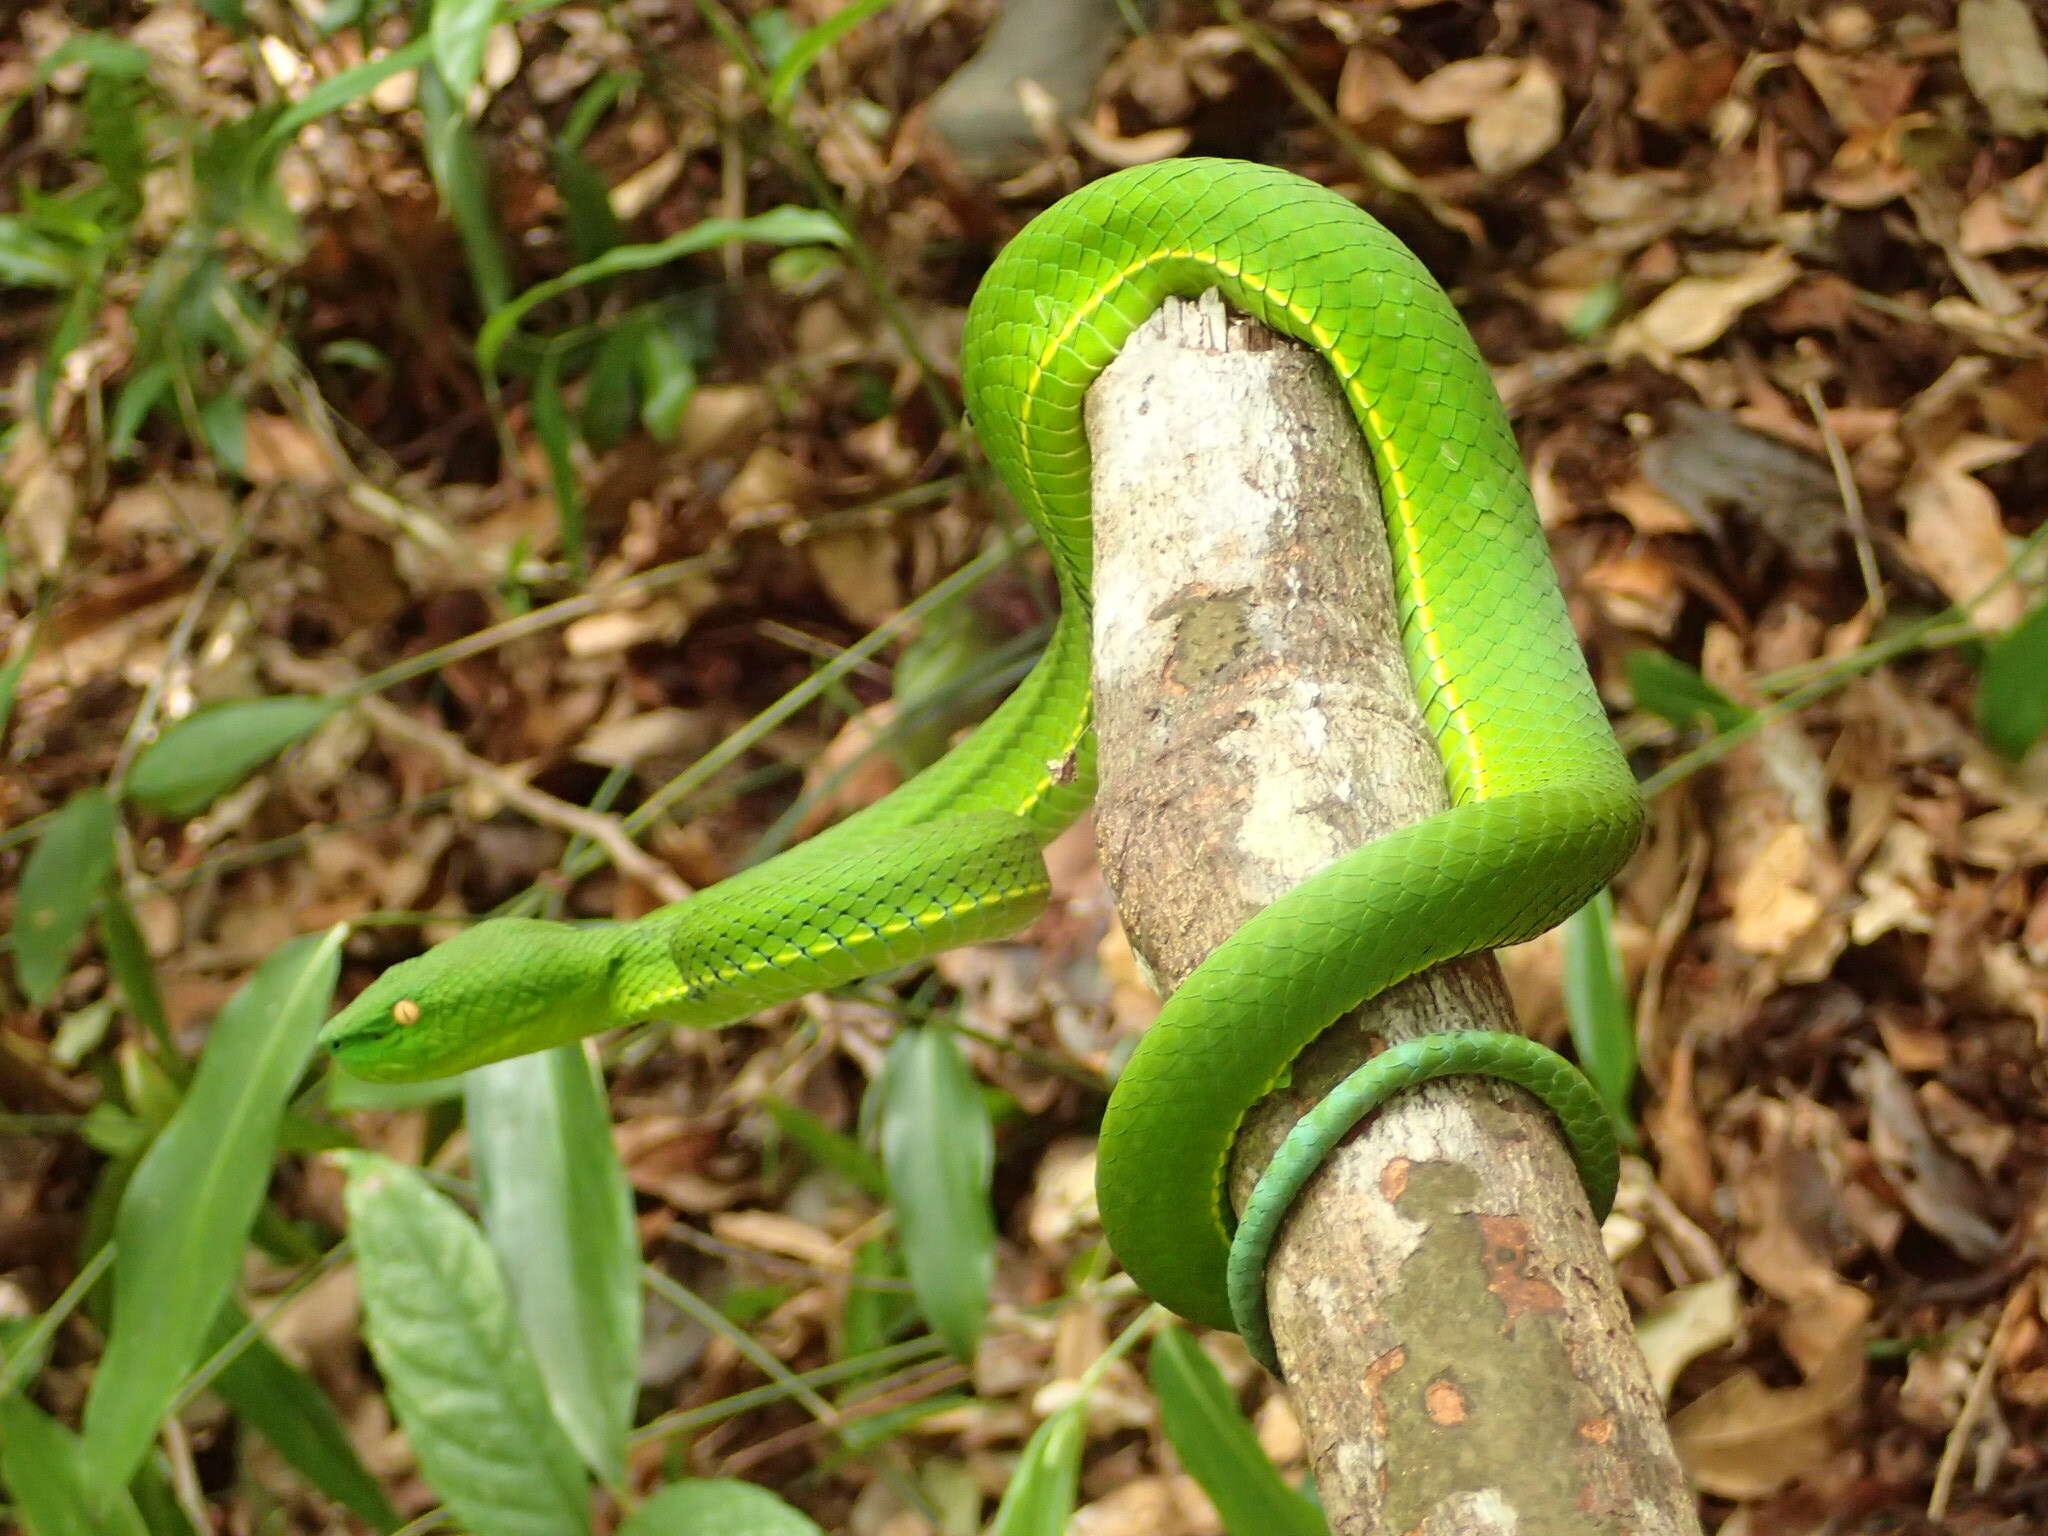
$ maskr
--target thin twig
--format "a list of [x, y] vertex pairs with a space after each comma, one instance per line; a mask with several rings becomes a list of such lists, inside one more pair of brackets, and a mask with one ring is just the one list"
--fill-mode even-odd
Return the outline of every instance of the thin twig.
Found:
[[1851, 532], [1869, 611], [1876, 619], [1884, 616], [1886, 607], [1865, 510], [1856, 481], [1845, 451], [1834, 428], [1819, 389], [1811, 380], [1804, 385], [1804, 396], [1823, 440]]
[[1985, 1349], [1985, 1354], [1944, 1445], [1927, 1508], [1929, 1521], [1938, 1522], [1945, 1520], [1953, 1487], [1962, 1460], [1977, 1425], [1989, 1404], [1991, 1389], [2006, 1340], [2022, 1314], [2030, 1308], [2035, 1290], [2035, 1277], [2031, 1273], [2013, 1287]]
[[616, 867], [669, 903], [687, 899], [692, 891], [673, 872], [633, 843], [615, 818], [597, 815], [533, 787], [517, 774], [470, 753], [451, 733], [419, 722], [379, 697], [366, 697], [357, 704], [377, 729], [431, 753], [448, 771], [477, 784], [533, 820], [582, 838], [602, 851]]

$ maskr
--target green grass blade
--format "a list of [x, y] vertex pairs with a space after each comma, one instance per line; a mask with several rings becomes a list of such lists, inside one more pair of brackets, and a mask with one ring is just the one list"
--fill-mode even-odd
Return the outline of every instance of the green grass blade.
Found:
[[543, 356], [532, 382], [530, 399], [533, 427], [543, 447], [555, 503], [560, 547], [577, 582], [587, 579], [589, 559], [581, 481], [573, 459], [572, 427], [561, 387], [562, 356], [559, 350], [550, 350]]
[[117, 814], [112, 800], [99, 788], [88, 788], [73, 797], [49, 820], [22, 870], [12, 933], [17, 983], [30, 1002], [40, 1006], [54, 994], [68, 968], [71, 951], [83, 931], [101, 884], [114, 867]]
[[488, 167], [463, 104], [462, 93], [452, 89], [437, 70], [423, 70], [419, 78], [419, 104], [426, 124], [425, 149], [431, 176], [455, 224], [478, 296], [487, 310], [495, 310], [506, 302], [513, 290], [512, 267], [498, 221]]
[[960, 1360], [971, 1359], [985, 1319], [993, 1268], [995, 1234], [989, 1196], [993, 1162], [993, 1133], [986, 1102], [951, 1032], [934, 1028], [904, 1029], [890, 1046], [879, 1085], [882, 1158], [914, 1294], [927, 1320]]
[[630, 1187], [615, 1148], [602, 1083], [581, 1046], [571, 1045], [472, 1071], [464, 1076], [465, 1101], [484, 1226], [508, 1277], [519, 1320], [546, 1386], [555, 1416], [588, 1466], [613, 1486], [624, 1486], [627, 1440], [636, 1390], [642, 1319], [640, 1257]]
[[110, 971], [130, 1012], [156, 1043], [160, 1058], [167, 1071], [180, 1072], [182, 1063], [173, 1041], [152, 958], [130, 902], [118, 883], [109, 884], [101, 902], [98, 925], [102, 949]]
[[816, 1523], [759, 1485], [731, 1479], [693, 1479], [667, 1485], [651, 1496], [618, 1529], [618, 1536], [824, 1536]]
[[28, 1536], [148, 1536], [140, 1516], [126, 1487], [100, 1488], [89, 1471], [78, 1438], [23, 1397], [0, 1398], [0, 1477]]
[[779, 113], [786, 107], [809, 72], [823, 54], [855, 27], [893, 4], [896, 0], [853, 0], [853, 2], [802, 33], [775, 66], [768, 83], [767, 96], [770, 109]]
[[1042, 1422], [1027, 1444], [988, 1531], [988, 1536], [1063, 1536], [1074, 1511], [1081, 1455], [1086, 1439], [1085, 1398], [1068, 1404]]
[[[375, 1479], [362, 1464], [332, 1403], [312, 1380], [258, 1334], [223, 1366], [211, 1385], [240, 1418], [262, 1435], [308, 1482], [379, 1532], [394, 1532], [402, 1522]], [[229, 1304], [207, 1349], [215, 1350], [243, 1329], [247, 1322], [239, 1307]]]
[[335, 1153], [347, 1170], [346, 1206], [356, 1250], [368, 1342], [425, 1477], [460, 1523], [477, 1536], [566, 1536], [588, 1530], [587, 1499], [579, 1459], [548, 1408], [545, 1386], [522, 1338], [498, 1261], [473, 1223], [414, 1170], [371, 1153]]
[[886, 1197], [887, 1183], [881, 1166], [855, 1138], [834, 1129], [800, 1107], [781, 1099], [768, 1097], [761, 1105], [782, 1135], [817, 1167], [832, 1171], [862, 1191], [880, 1199]]
[[1150, 1350], [1150, 1380], [1160, 1403], [1163, 1426], [1181, 1461], [1211, 1499], [1231, 1536], [1328, 1536], [1326, 1522], [1313, 1504], [1285, 1482], [1258, 1442], [1218, 1369], [1184, 1328], [1162, 1328]]
[[124, 1486], [145, 1454], [237, 1277], [249, 1229], [268, 1185], [282, 1111], [308, 1060], [334, 990], [344, 929], [292, 940], [273, 954], [223, 1009], [183, 1103], [143, 1158], [122, 1194], [114, 1220], [115, 1243], [113, 1328], [84, 1412], [84, 1440], [96, 1487]]
[[1631, 1104], [1638, 1066], [1634, 1022], [1621, 959], [1613, 937], [1613, 900], [1605, 888], [1567, 921], [1563, 933], [1564, 954], [1563, 993], [1570, 1031], [1581, 1067], [1601, 1097], [1625, 1147], [1638, 1145]]
[[477, 347], [479, 366], [487, 374], [494, 373], [500, 353], [526, 313], [544, 302], [592, 282], [668, 264], [690, 255], [746, 240], [775, 245], [846, 244], [847, 234], [838, 222], [822, 212], [785, 205], [742, 219], [708, 219], [661, 242], [618, 247], [557, 277], [535, 285], [494, 311], [479, 332]]
[[124, 785], [127, 798], [161, 814], [179, 818], [194, 816], [333, 716], [338, 706], [335, 701], [304, 696], [284, 695], [230, 702], [202, 709], [170, 725], [138, 755]]
[[500, 0], [433, 0], [428, 34], [436, 68], [459, 102], [477, 81], [488, 34], [499, 18]]

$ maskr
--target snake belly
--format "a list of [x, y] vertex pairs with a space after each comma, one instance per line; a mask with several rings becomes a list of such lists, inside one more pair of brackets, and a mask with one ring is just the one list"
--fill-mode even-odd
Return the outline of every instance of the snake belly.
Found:
[[[971, 302], [961, 354], [966, 400], [988, 457], [1042, 536], [1062, 590], [1063, 610], [1038, 666], [979, 730], [895, 793], [786, 854], [633, 923], [579, 927], [508, 918], [484, 923], [387, 972], [330, 1023], [322, 1038], [352, 1072], [390, 1080], [437, 1076], [651, 1017], [704, 1026], [1022, 925], [1045, 901], [1041, 846], [1082, 812], [1094, 789], [1090, 687], [1090, 463], [1081, 414], [1088, 385], [1162, 300], [1217, 288], [1233, 307], [1317, 350], [1329, 363], [1373, 454], [1393, 559], [1404, 648], [1425, 720], [1439, 745], [1453, 808], [1343, 856], [1244, 925], [1177, 988], [1118, 1080], [1101, 1130], [1098, 1191], [1105, 1233], [1123, 1265], [1152, 1298], [1200, 1324], [1234, 1326], [1227, 1278], [1233, 1227], [1223, 1181], [1243, 1117], [1318, 1034], [1357, 1004], [1434, 963], [1529, 938], [1561, 921], [1610, 879], [1640, 837], [1641, 802], [1579, 652], [1506, 416], [1468, 331], [1427, 271], [1388, 231], [1340, 196], [1290, 173], [1243, 162], [1187, 159], [1123, 170], [1070, 195], [1035, 219], [1000, 253]], [[1520, 1037], [1474, 1035], [1435, 1055], [1443, 1069], [1514, 1077]], [[1599, 1202], [1604, 1122], [1549, 1095]], [[1275, 1166], [1320, 1156], [1290, 1141]], [[1402, 1066], [1379, 1096], [1418, 1078]]]

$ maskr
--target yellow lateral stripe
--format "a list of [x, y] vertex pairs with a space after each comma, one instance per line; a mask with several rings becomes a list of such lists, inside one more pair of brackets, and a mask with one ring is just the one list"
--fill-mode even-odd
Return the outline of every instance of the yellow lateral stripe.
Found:
[[948, 906], [935, 906], [880, 928], [863, 929], [842, 937], [830, 938], [808, 946], [791, 946], [771, 956], [756, 955], [738, 963], [679, 979], [676, 985], [646, 996], [637, 1006], [650, 1008], [674, 999], [699, 1000], [709, 989], [808, 959], [843, 951], [852, 953], [883, 938], [914, 929], [924, 930], [952, 918], [968, 916], [976, 911], [1048, 892], [1049, 880], [1037, 880], [991, 892]]

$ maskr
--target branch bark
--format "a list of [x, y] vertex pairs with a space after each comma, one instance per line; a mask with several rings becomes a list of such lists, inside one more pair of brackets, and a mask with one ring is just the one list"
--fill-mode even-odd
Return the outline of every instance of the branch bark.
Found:
[[[1446, 805], [1441, 758], [1421, 719], [1398, 640], [1387, 546], [1365, 447], [1321, 359], [1225, 309], [1213, 292], [1196, 305], [1169, 301], [1100, 377], [1088, 400], [1096, 537], [1095, 665], [1102, 786], [1097, 813], [1102, 859], [1136, 950], [1171, 985], [1250, 915], [1338, 854]], [[1356, 1132], [1304, 1191], [1267, 1271], [1273, 1329], [1333, 1531], [1344, 1533], [1697, 1536], [1697, 1517], [1577, 1177], [1544, 1111], [1516, 1089], [1459, 1079], [1401, 1095]], [[1378, 998], [1322, 1038], [1248, 1121], [1231, 1174], [1238, 1202], [1297, 1115], [1383, 1042], [1447, 1028], [1516, 1028], [1498, 968], [1489, 955], [1439, 967]]]

